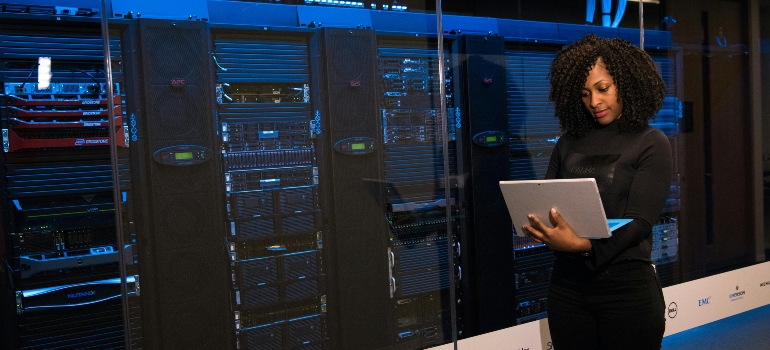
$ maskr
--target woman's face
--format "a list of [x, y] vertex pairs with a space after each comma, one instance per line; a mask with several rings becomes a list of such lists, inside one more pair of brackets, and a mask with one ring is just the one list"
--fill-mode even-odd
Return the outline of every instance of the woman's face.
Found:
[[601, 57], [599, 57], [589, 73], [582, 92], [582, 100], [583, 104], [587, 110], [595, 119], [600, 125], [607, 125], [620, 118], [622, 111], [622, 102], [619, 100], [617, 88], [612, 77], [607, 70]]

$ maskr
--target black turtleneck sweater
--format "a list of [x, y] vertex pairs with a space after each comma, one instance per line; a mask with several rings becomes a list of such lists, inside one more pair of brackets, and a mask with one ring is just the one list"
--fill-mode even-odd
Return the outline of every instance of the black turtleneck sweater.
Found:
[[[637, 260], [650, 261], [652, 241], [651, 229], [656, 222], [669, 195], [672, 175], [672, 155], [669, 140], [660, 130], [648, 126], [637, 132], [620, 132], [616, 122], [605, 126], [597, 125], [583, 137], [562, 136], [558, 141], [551, 156], [546, 178], [583, 178], [592, 177], [596, 179], [607, 218], [630, 218], [632, 222], [614, 231], [612, 237], [606, 239], [592, 240], [593, 245], [591, 258], [586, 261], [590, 268], [595, 269], [605, 265], [624, 260]], [[557, 252], [557, 256], [576, 257], [580, 255]]]

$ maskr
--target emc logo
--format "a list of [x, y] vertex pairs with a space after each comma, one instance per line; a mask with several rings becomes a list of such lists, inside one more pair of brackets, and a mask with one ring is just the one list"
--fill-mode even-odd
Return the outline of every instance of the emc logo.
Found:
[[712, 298], [711, 296], [708, 297], [703, 299], [699, 299], [698, 302], [698, 306], [701, 307], [699, 306], [709, 305]]

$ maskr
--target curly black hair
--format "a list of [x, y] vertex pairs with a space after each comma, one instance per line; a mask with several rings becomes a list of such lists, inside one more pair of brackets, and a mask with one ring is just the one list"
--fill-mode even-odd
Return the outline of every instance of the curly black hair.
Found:
[[549, 98], [555, 105], [555, 115], [559, 118], [562, 131], [567, 135], [580, 137], [590, 130], [595, 119], [583, 106], [581, 94], [590, 71], [600, 57], [616, 85], [619, 99], [622, 103], [622, 116], [617, 122], [621, 131], [630, 131], [639, 130], [648, 124], [662, 106], [667, 89], [651, 57], [644, 51], [625, 40], [617, 38], [600, 38], [593, 34], [588, 34], [560, 51], [552, 63], [549, 76], [551, 87]]

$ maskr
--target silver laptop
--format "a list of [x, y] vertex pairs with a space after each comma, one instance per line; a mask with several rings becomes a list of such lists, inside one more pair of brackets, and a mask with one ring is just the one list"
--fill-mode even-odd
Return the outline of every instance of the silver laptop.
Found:
[[570, 225], [578, 236], [591, 239], [610, 238], [613, 231], [629, 223], [633, 219], [607, 219], [604, 212], [599, 192], [594, 178], [577, 178], [575, 179], [526, 180], [500, 181], [500, 186], [507, 207], [517, 233], [522, 236], [521, 227], [529, 222], [527, 218], [528, 214], [535, 214], [547, 227], [552, 227], [549, 217], [550, 208], [555, 208]]

